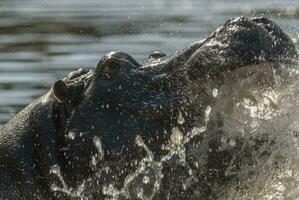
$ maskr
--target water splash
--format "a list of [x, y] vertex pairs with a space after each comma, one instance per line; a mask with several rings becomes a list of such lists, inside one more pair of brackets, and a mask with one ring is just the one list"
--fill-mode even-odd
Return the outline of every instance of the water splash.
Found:
[[[185, 146], [191, 139], [203, 133], [207, 129], [207, 125], [209, 121], [211, 112], [211, 108], [209, 105], [205, 111], [205, 125], [199, 128], [195, 127], [185, 135], [178, 127], [173, 128], [170, 137], [170, 143], [163, 148], [169, 152], [169, 153], [160, 158], [157, 162], [154, 158], [154, 154], [145, 143], [141, 136], [137, 135], [135, 141], [137, 146], [144, 149], [146, 153], [146, 156], [139, 163], [135, 171], [127, 176], [121, 189], [114, 188], [114, 184], [104, 185], [102, 188], [102, 193], [109, 199], [135, 199], [150, 200], [154, 198], [159, 189], [163, 178], [163, 174], [162, 172], [164, 163], [170, 161], [174, 156], [178, 156], [179, 162], [182, 166], [187, 166]], [[64, 180], [58, 165], [52, 166], [51, 173], [57, 176], [62, 187], [60, 187], [55, 184], [52, 185], [52, 190], [62, 192], [70, 197], [74, 197], [82, 199], [90, 199], [85, 196], [93, 196], [91, 195], [84, 195], [85, 186], [86, 180], [76, 189], [67, 186]], [[96, 136], [93, 140], [95, 146], [98, 152], [92, 158], [91, 164], [95, 167], [97, 167], [98, 163], [104, 161], [104, 152], [100, 138]], [[178, 119], [178, 124], [184, 123], [182, 119]], [[192, 170], [189, 168], [189, 174], [192, 175]], [[186, 183], [181, 187], [187, 188]], [[182, 114], [177, 117], [182, 118]], [[100, 178], [100, 175], [96, 175]]]
[[177, 123], [181, 125], [185, 123], [185, 120], [183, 116], [181, 110], [178, 115], [177, 122]]
[[70, 197], [75, 198], [79, 198], [83, 200], [87, 199], [82, 193], [84, 188], [84, 184], [82, 184], [77, 188], [75, 189], [71, 187], [67, 186], [63, 177], [61, 173], [60, 166], [56, 164], [57, 165], [53, 165], [50, 170], [50, 174], [52, 174], [58, 177], [59, 181], [61, 185], [62, 186], [59, 186], [54, 183], [51, 186], [51, 190], [56, 192], [60, 192], [65, 194]]
[[[163, 145], [163, 149], [166, 153], [158, 158], [140, 135], [136, 136], [135, 144], [146, 152], [145, 157], [136, 163], [136, 168], [125, 179], [121, 187], [116, 187], [117, 183], [110, 183], [101, 186], [102, 195], [107, 199], [115, 200], [122, 199], [142, 199], [146, 200], [176, 197], [180, 192], [186, 197], [198, 199], [284, 199], [292, 200], [299, 198], [299, 142], [297, 137], [299, 130], [298, 118], [299, 110], [296, 106], [299, 102], [299, 82], [296, 76], [286, 78], [274, 71], [273, 74], [274, 86], [267, 83], [256, 84], [258, 80], [254, 78], [226, 84], [219, 88], [213, 88], [210, 93], [212, 97], [218, 100], [215, 104], [205, 106], [203, 123], [187, 132], [183, 132], [179, 127], [187, 122], [180, 111], [177, 119], [178, 127], [173, 128], [170, 133], [169, 142]], [[51, 173], [58, 177], [59, 184], [51, 186], [53, 190], [65, 194], [70, 197], [84, 199], [94, 199], [92, 193], [87, 190], [86, 184], [89, 180], [85, 180], [76, 188], [67, 187], [58, 166], [56, 165], [52, 168]], [[104, 151], [100, 138], [95, 137], [93, 141], [97, 151], [91, 162], [97, 173], [93, 178], [101, 179], [101, 171], [111, 172], [100, 163], [105, 162]], [[172, 174], [173, 182], [167, 182], [167, 177]], [[174, 189], [168, 191], [166, 186]], [[176, 173], [177, 168], [182, 170]], [[221, 125], [217, 125], [220, 119]]]

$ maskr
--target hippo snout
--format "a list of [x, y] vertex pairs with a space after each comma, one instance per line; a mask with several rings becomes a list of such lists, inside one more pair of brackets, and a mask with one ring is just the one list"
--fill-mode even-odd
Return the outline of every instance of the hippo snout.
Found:
[[190, 78], [195, 79], [208, 74], [213, 76], [224, 71], [230, 70], [247, 65], [265, 63], [269, 62], [274, 63], [294, 64], [298, 55], [295, 45], [291, 40], [281, 29], [278, 25], [266, 18], [262, 17], [250, 18], [240, 17], [232, 19], [227, 22], [208, 37], [198, 49], [191, 55], [186, 64]]

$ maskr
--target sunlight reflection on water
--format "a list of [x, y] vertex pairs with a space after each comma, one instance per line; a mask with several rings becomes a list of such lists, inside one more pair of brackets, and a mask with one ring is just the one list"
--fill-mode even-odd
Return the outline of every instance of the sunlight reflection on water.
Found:
[[[100, 58], [107, 52], [113, 50], [119, 50], [129, 53], [140, 62], [144, 61], [148, 54], [156, 50], [161, 50], [169, 54], [205, 37], [216, 28], [231, 17], [242, 15], [265, 14], [270, 16], [292, 35], [297, 36], [298, 14], [299, 3], [290, 0], [286, 1], [266, 1], [262, 2], [255, 0], [248, 2], [237, 0], [225, 2], [219, 1], [197, 1], [193, 0], [183, 1], [163, 1], [159, 0], [149, 1], [136, 1], [130, 0], [126, 1], [70, 0], [56, 0], [52, 1], [32, 0], [21, 1], [17, 0], [1, 0], [0, 5], [0, 48], [1, 52], [0, 59], [0, 90], [11, 91], [8, 97], [4, 91], [0, 97], [0, 125], [5, 122], [31, 100], [39, 96], [50, 87], [53, 81], [63, 77], [70, 71], [79, 67], [88, 68], [94, 67]], [[12, 94], [15, 94], [15, 98], [24, 99], [23, 104], [12, 102]], [[29, 97], [23, 93], [19, 93], [20, 90], [31, 91]], [[6, 106], [12, 108], [11, 112], [7, 112]]]

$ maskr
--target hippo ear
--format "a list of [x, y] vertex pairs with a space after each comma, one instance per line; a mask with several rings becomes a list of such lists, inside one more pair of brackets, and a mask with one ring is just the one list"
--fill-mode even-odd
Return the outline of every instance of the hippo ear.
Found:
[[59, 80], [54, 83], [53, 88], [54, 95], [57, 100], [61, 102], [68, 102], [70, 98], [69, 97], [69, 91], [65, 82], [61, 80]]

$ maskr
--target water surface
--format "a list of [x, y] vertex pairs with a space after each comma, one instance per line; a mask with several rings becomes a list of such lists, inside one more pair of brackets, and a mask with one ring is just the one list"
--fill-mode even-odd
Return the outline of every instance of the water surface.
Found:
[[141, 62], [146, 59], [147, 54], [160, 49], [169, 55], [193, 42], [204, 38], [230, 18], [241, 15], [250, 16], [266, 15], [279, 24], [295, 41], [297, 37], [299, 21], [299, 2], [290, 0], [284, 1], [265, 1], [261, 2], [257, 0], [246, 1], [242, 0], [229, 1], [191, 0], [180, 1], [154, 0], [150, 1], [144, 0], [135, 1], [131, 0], [116, 0], [112, 1], [96, 0], [0, 0], [0, 126], [34, 99], [44, 93], [54, 81], [62, 78], [69, 72], [80, 67], [85, 68], [93, 68], [103, 55], [112, 50], [120, 50], [128, 53]]

